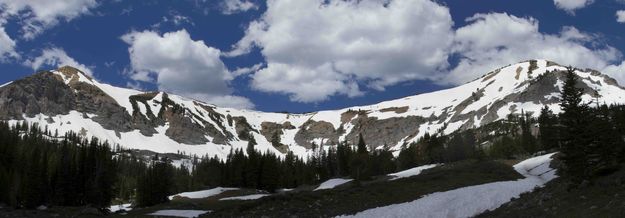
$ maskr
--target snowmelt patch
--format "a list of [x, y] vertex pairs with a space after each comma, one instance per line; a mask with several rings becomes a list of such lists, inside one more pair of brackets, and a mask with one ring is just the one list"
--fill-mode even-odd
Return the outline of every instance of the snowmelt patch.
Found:
[[390, 179], [390, 180], [394, 180], [418, 175], [424, 170], [433, 168], [439, 165], [440, 164], [429, 164], [431, 165], [426, 165], [413, 168], [395, 173], [391, 174], [388, 174], [388, 176], [395, 177]]
[[160, 210], [153, 213], [146, 215], [157, 216], [167, 216], [180, 217], [191, 218], [198, 217], [203, 214], [210, 212], [211, 211], [195, 210]]
[[252, 194], [254, 195], [249, 195], [233, 197], [229, 197], [220, 199], [220, 201], [227, 200], [254, 200], [259, 199], [266, 196], [268, 196], [271, 194]]
[[319, 187], [314, 190], [314, 191], [327, 189], [331, 189], [335, 188], [335, 187], [346, 183], [352, 181], [352, 179], [343, 179], [338, 178], [334, 179], [330, 179], [320, 184]]
[[438, 218], [439, 217], [449, 218], [472, 217], [486, 211], [495, 209], [526, 192], [532, 191], [534, 188], [542, 186], [549, 181], [557, 177], [555, 174], [555, 170], [550, 168], [549, 164], [554, 153], [528, 159], [515, 165], [514, 169], [527, 178], [511, 181], [497, 182], [465, 187], [443, 192], [438, 192], [426, 195], [421, 198], [411, 202], [391, 205], [366, 210], [353, 215], [341, 217], [415, 217], [415, 215], [422, 217]]
[[218, 187], [213, 189], [198, 191], [192, 192], [188, 192], [180, 193], [175, 195], [169, 196], [170, 201], [171, 200], [175, 197], [182, 197], [189, 198], [193, 199], [206, 198], [213, 196], [218, 195], [226, 191], [234, 190], [238, 190], [238, 188], [228, 188]]
[[132, 204], [120, 204], [118, 205], [112, 205], [109, 207], [109, 211], [112, 213], [114, 213], [121, 210], [129, 211], [132, 210], [131, 205]]

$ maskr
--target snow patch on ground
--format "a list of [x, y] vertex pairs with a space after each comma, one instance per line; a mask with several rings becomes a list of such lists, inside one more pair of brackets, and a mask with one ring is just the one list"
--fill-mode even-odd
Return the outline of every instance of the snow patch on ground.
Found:
[[254, 195], [249, 195], [233, 197], [229, 197], [220, 199], [220, 201], [225, 200], [254, 200], [259, 199], [266, 196], [268, 196], [271, 194], [252, 194]]
[[331, 189], [335, 188], [335, 187], [346, 183], [352, 181], [352, 179], [344, 179], [337, 178], [333, 179], [330, 179], [320, 184], [319, 187], [314, 190], [314, 191], [327, 189]]
[[109, 207], [109, 211], [112, 213], [114, 213], [121, 210], [129, 211], [132, 210], [131, 205], [132, 204], [121, 204], [119, 205], [113, 205]]
[[512, 181], [496, 182], [473, 186], [465, 187], [444, 192], [438, 192], [430, 194], [411, 202], [404, 203], [375, 208], [363, 211], [353, 215], [342, 217], [414, 217], [418, 214], [421, 217], [429, 217], [434, 218], [443, 217], [447, 218], [472, 217], [485, 211], [495, 209], [508, 202], [513, 198], [519, 197], [520, 194], [531, 191], [535, 188], [542, 186], [552, 179], [556, 178], [555, 170], [550, 168], [549, 164], [554, 153], [528, 159], [514, 166], [514, 169], [527, 178]]
[[557, 178], [556, 170], [549, 167], [552, 157], [555, 153], [545, 155], [539, 156], [525, 160], [515, 165], [514, 164], [514, 169], [522, 175], [528, 178], [533, 178], [541, 180], [543, 184], [553, 179]]
[[391, 174], [388, 174], [388, 176], [395, 177], [390, 179], [390, 180], [394, 180], [418, 175], [424, 170], [433, 168], [439, 165], [440, 164], [429, 164], [431, 165], [426, 165], [413, 168], [395, 173]]
[[210, 212], [211, 211], [195, 210], [160, 210], [153, 213], [146, 215], [155, 216], [165, 216], [180, 217], [191, 218], [198, 217], [203, 214]]
[[238, 188], [228, 188], [218, 187], [213, 189], [198, 191], [192, 192], [188, 192], [180, 193], [175, 195], [169, 196], [170, 201], [171, 200], [175, 197], [182, 197], [189, 198], [193, 199], [206, 198], [220, 194], [226, 191], [234, 190], [238, 190]]

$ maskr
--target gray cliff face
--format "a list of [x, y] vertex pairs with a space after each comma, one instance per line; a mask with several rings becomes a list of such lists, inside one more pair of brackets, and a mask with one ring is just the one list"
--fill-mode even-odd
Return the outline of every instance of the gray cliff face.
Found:
[[74, 92], [61, 81], [57, 80], [52, 74], [43, 72], [14, 82], [7, 86], [0, 88], [0, 118], [5, 120], [12, 119], [21, 119], [23, 114], [30, 117], [39, 114], [51, 115], [62, 114], [67, 114], [71, 110], [77, 107], [77, 102]]
[[359, 134], [362, 133], [364, 141], [370, 146], [370, 150], [376, 148], [372, 146], [383, 146], [387, 148], [396, 144], [401, 140], [408, 137], [409, 138], [416, 136], [419, 132], [419, 125], [425, 123], [426, 119], [422, 117], [412, 116], [397, 118], [392, 118], [380, 120], [374, 117], [370, 117], [364, 116], [359, 116], [351, 122], [355, 125], [354, 130], [347, 134], [346, 140], [354, 144], [358, 142]]
[[[169, 122], [170, 127], [165, 134], [177, 142], [189, 144], [203, 144], [209, 141], [206, 136], [213, 138], [215, 144], [226, 144], [233, 136], [225, 135], [210, 123], [203, 121], [204, 126], [199, 125], [186, 116], [188, 110], [168, 100], [167, 95], [164, 96], [164, 100], [159, 104], [164, 107], [159, 111], [151, 111], [147, 101], [154, 97], [157, 93], [148, 93], [131, 96], [129, 100], [132, 104], [134, 109], [131, 115], [110, 96], [97, 87], [90, 84], [78, 81], [77, 74], [83, 73], [76, 69], [69, 67], [63, 67], [57, 70], [63, 75], [57, 75], [47, 71], [40, 72], [0, 88], [0, 119], [7, 120], [22, 119], [23, 115], [27, 117], [32, 117], [38, 114], [43, 114], [47, 116], [65, 115], [72, 111], [82, 112], [87, 118], [87, 114], [96, 115], [89, 118], [101, 125], [104, 129], [113, 130], [117, 132], [126, 132], [138, 130], [144, 135], [148, 137], [156, 133], [155, 128]], [[139, 112], [139, 104], [143, 104], [148, 111], [147, 116]], [[222, 123], [221, 115], [215, 114], [215, 120]], [[69, 82], [65, 84], [63, 76]]]
[[[160, 133], [181, 144], [205, 146], [209, 144], [227, 146], [252, 140], [267, 143], [281, 153], [286, 153], [295, 145], [308, 149], [321, 145], [335, 145], [343, 141], [354, 144], [361, 133], [371, 149], [380, 148], [390, 149], [394, 146], [414, 140], [426, 132], [431, 134], [443, 131], [452, 124], [459, 126], [454, 130], [464, 130], [488, 124], [501, 119], [501, 111], [520, 113], [519, 103], [542, 105], [556, 105], [560, 101], [556, 95], [566, 72], [563, 68], [545, 73], [537, 61], [530, 61], [523, 65], [510, 65], [516, 69], [502, 68], [485, 75], [477, 80], [481, 84], [467, 93], [444, 104], [416, 101], [394, 105], [382, 104], [326, 112], [321, 118], [314, 118], [316, 113], [304, 114], [278, 114], [221, 108], [195, 101], [181, 103], [178, 97], [159, 92], [135, 92], [126, 99], [132, 107], [119, 105], [120, 100], [91, 81], [95, 81], [73, 67], [62, 67], [53, 72], [43, 71], [24, 78], [0, 88], [0, 120], [19, 120], [41, 114], [47, 116], [66, 115], [73, 111], [81, 112], [85, 119], [90, 119], [106, 130], [113, 130], [119, 139], [121, 134], [136, 131], [147, 138], [159, 134], [158, 128], [167, 126], [166, 131]], [[588, 95], [594, 98], [604, 98], [596, 89], [603, 86], [610, 86], [614, 89], [623, 90], [615, 80], [596, 71], [586, 70], [578, 86]], [[503, 78], [517, 82], [515, 91], [511, 92], [498, 81]], [[546, 67], [560, 65], [546, 61]], [[417, 110], [432, 111], [415, 115]], [[476, 102], [485, 101], [489, 103], [475, 106]], [[488, 99], [495, 94], [501, 94], [499, 98]], [[500, 93], [491, 93], [496, 89]], [[48, 123], [55, 121], [49, 118]]]
[[295, 142], [302, 146], [306, 148], [312, 148], [312, 144], [311, 141], [318, 138], [322, 138], [326, 139], [322, 142], [322, 145], [334, 145], [339, 143], [340, 132], [334, 129], [334, 126], [330, 123], [322, 121], [317, 121], [309, 120], [302, 125], [299, 129], [294, 138]]

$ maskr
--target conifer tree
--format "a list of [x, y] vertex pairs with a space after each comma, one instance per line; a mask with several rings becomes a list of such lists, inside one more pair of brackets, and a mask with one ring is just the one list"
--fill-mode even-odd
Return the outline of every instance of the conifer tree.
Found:
[[531, 130], [532, 120], [529, 114], [527, 114], [523, 111], [520, 118], [519, 122], [521, 131], [521, 146], [525, 151], [526, 152], [530, 154], [533, 154], [538, 151], [536, 144], [535, 139], [531, 133]]
[[560, 117], [564, 130], [562, 133], [562, 151], [564, 163], [566, 164], [565, 172], [574, 178], [580, 180], [587, 176], [586, 172], [587, 162], [585, 153], [589, 149], [588, 145], [591, 136], [586, 131], [590, 123], [589, 120], [588, 105], [582, 103], [582, 98], [583, 92], [581, 88], [576, 87], [578, 80], [574, 68], [568, 67], [565, 80], [561, 94], [561, 101], [560, 105], [562, 110]]
[[172, 176], [173, 178], [173, 167], [165, 161], [159, 160], [157, 154], [145, 173], [139, 180], [137, 187], [137, 205], [141, 207], [153, 205], [169, 201], [168, 197], [171, 193], [173, 185]]
[[403, 148], [400, 152], [397, 158], [397, 168], [399, 171], [409, 169], [415, 167], [419, 164], [418, 161], [418, 154], [417, 147], [416, 143], [412, 143], [408, 146]]
[[347, 142], [342, 142], [338, 144], [337, 149], [337, 163], [338, 167], [337, 171], [339, 176], [347, 176], [351, 174], [350, 163], [350, 161], [353, 155], [352, 149], [345, 143]]
[[251, 187], [259, 188], [259, 173], [260, 169], [259, 168], [260, 158], [259, 154], [254, 147], [256, 143], [252, 135], [246, 148], [247, 157], [247, 161], [245, 165], [244, 170], [245, 178], [244, 178], [246, 186]]
[[350, 168], [352, 173], [352, 177], [356, 180], [358, 181], [369, 178], [368, 172], [366, 172], [369, 157], [366, 142], [365, 144], [362, 134], [360, 132], [357, 146], [357, 150], [355, 155], [351, 160]]
[[369, 152], [368, 151], [367, 146], [365, 142], [364, 141], [362, 133], [359, 133], [359, 138], [357, 146], [357, 153], [361, 154]]
[[559, 140], [557, 135], [556, 118], [550, 108], [546, 104], [541, 110], [541, 112], [538, 118], [539, 126], [539, 138], [542, 149], [548, 150], [556, 148], [560, 148]]

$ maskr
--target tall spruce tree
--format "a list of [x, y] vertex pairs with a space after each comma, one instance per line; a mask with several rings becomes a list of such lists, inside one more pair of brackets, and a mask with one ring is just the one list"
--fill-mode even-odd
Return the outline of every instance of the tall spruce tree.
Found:
[[561, 102], [560, 104], [562, 111], [560, 115], [561, 123], [564, 129], [562, 133], [562, 148], [563, 160], [566, 166], [565, 171], [568, 175], [572, 176], [575, 180], [580, 181], [586, 177], [587, 162], [585, 153], [588, 149], [589, 141], [590, 137], [587, 130], [590, 123], [589, 114], [589, 109], [588, 105], [582, 103], [583, 90], [577, 87], [578, 79], [574, 68], [570, 67], [566, 71], [565, 81], [561, 93]]
[[593, 118], [590, 124], [589, 131], [591, 133], [592, 139], [589, 143], [586, 153], [587, 159], [588, 169], [587, 169], [589, 176], [596, 176], [610, 173], [617, 169], [618, 165], [619, 153], [619, 149], [622, 144], [623, 140], [617, 131], [613, 121], [611, 123], [610, 114], [607, 105], [602, 105], [593, 110]]
[[521, 130], [521, 146], [525, 152], [530, 153], [528, 154], [533, 154], [539, 150], [536, 146], [536, 141], [534, 137], [531, 132], [531, 128], [532, 122], [531, 116], [523, 111], [519, 120], [519, 122]]
[[363, 138], [362, 133], [360, 133], [358, 142], [357, 147], [356, 155], [351, 160], [350, 169], [351, 167], [352, 173], [352, 177], [357, 181], [364, 180], [362, 179], [367, 179], [369, 176], [367, 171], [366, 173], [369, 157], [367, 147], [367, 146]]
[[546, 104], [541, 110], [541, 112], [538, 118], [539, 126], [539, 137], [540, 145], [542, 149], [549, 150], [557, 148], [560, 148], [560, 144], [558, 138], [558, 132], [556, 124], [556, 118], [555, 116], [549, 107]]

